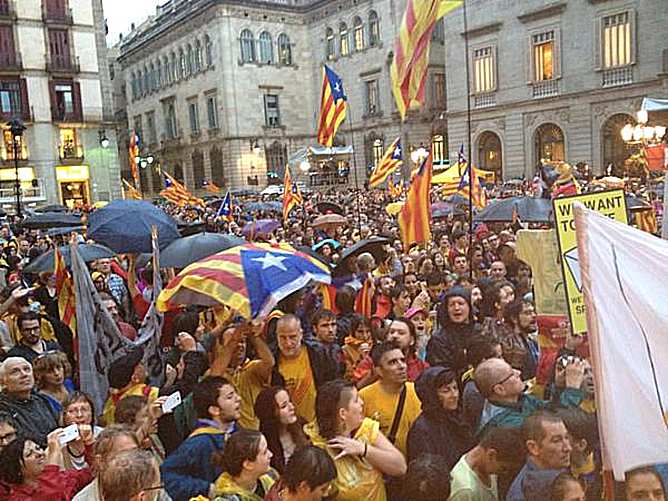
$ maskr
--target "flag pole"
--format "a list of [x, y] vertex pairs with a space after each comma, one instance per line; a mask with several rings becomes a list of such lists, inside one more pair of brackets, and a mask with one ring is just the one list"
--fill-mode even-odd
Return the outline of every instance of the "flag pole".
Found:
[[359, 197], [360, 195], [360, 190], [358, 182], [357, 166], [356, 157], [356, 151], [354, 143], [354, 135], [352, 121], [352, 116], [351, 109], [348, 105], [347, 110], [347, 114], [346, 121], [350, 120], [349, 121], [349, 126], [351, 137], [351, 146], [353, 150], [352, 157], [353, 162], [354, 178], [356, 193], [355, 197], [356, 201], [357, 213], [357, 222], [358, 230], [361, 236], [361, 217]]
[[[467, 113], [467, 157], [469, 176], [469, 181], [468, 208], [469, 213], [468, 222], [469, 241], [468, 252], [470, 257], [473, 244], [473, 194], [474, 186], [472, 162], [471, 131], [471, 107], [470, 84], [469, 46], [468, 22], [467, 19], [466, 0], [463, 0], [463, 16], [464, 30], [466, 81]], [[472, 280], [474, 271], [469, 259], [469, 276]]]

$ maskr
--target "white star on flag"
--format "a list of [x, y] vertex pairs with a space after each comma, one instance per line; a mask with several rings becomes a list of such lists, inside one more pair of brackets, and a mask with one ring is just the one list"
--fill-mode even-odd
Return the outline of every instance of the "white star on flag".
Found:
[[401, 153], [401, 148], [398, 146], [397, 146], [394, 152], [395, 157], [400, 157]]
[[283, 271], [287, 271], [286, 266], [281, 262], [289, 258], [286, 256], [280, 256], [274, 255], [270, 253], [265, 253], [264, 257], [256, 258], [251, 259], [255, 261], [263, 263], [262, 270], [275, 266]]

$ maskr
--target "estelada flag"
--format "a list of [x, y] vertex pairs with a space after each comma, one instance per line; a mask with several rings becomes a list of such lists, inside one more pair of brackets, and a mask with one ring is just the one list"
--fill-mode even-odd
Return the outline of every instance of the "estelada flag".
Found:
[[347, 104], [342, 82], [339, 76], [326, 65], [324, 65], [320, 115], [318, 131], [318, 142], [322, 145], [328, 147], [332, 147], [334, 138], [340, 125], [346, 119]]
[[233, 216], [231, 202], [231, 195], [229, 191], [228, 191], [219, 208], [217, 214], [218, 217], [220, 217], [229, 222], [233, 221]]
[[168, 173], [163, 171], [165, 178], [165, 188], [160, 193], [160, 195], [179, 206], [192, 205], [198, 205], [204, 207], [205, 205], [203, 200], [195, 196], [181, 183], [174, 178]]
[[58, 298], [58, 308], [60, 317], [63, 323], [69, 327], [73, 335], [76, 336], [76, 307], [73, 280], [66, 266], [63, 256], [58, 247], [55, 247], [54, 254], [54, 271], [56, 291]]
[[303, 198], [297, 184], [292, 182], [288, 165], [286, 166], [284, 178], [284, 189], [282, 210], [283, 214], [283, 219], [287, 220], [290, 212], [295, 206], [303, 203]]
[[401, 27], [395, 43], [394, 57], [391, 68], [392, 90], [403, 121], [409, 108], [419, 106], [424, 100], [425, 86], [428, 70], [431, 36], [436, 23], [440, 18], [450, 11], [462, 5], [462, 0], [408, 0]]
[[428, 242], [431, 238], [431, 205], [430, 194], [433, 164], [431, 151], [414, 177], [408, 190], [406, 202], [398, 216], [401, 238], [406, 251], [414, 244]]
[[203, 186], [206, 191], [213, 193], [220, 193], [221, 189], [212, 181], [206, 180], [203, 181]]
[[369, 187], [374, 188], [380, 186], [402, 163], [402, 151], [400, 137], [398, 137], [387, 149], [382, 158], [376, 166], [369, 179]]

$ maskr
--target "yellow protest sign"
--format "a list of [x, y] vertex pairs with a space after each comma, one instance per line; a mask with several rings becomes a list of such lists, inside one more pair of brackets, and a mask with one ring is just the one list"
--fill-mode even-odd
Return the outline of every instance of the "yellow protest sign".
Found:
[[566, 299], [573, 333], [581, 333], [587, 331], [586, 320], [586, 309], [582, 294], [582, 284], [578, 259], [574, 213], [572, 205], [576, 202], [582, 203], [587, 208], [601, 213], [618, 221], [628, 224], [624, 190], [610, 190], [554, 199], [553, 206], [562, 271], [566, 294]]

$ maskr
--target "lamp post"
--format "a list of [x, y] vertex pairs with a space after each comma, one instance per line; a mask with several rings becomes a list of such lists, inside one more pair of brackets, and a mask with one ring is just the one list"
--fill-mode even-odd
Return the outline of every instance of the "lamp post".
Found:
[[21, 189], [19, 175], [19, 167], [18, 163], [21, 144], [21, 140], [23, 133], [26, 129], [21, 120], [16, 118], [9, 122], [9, 128], [12, 135], [14, 160], [15, 174], [15, 185], [16, 207], [16, 217], [20, 220], [22, 216], [21, 203], [20, 199], [21, 195]]

